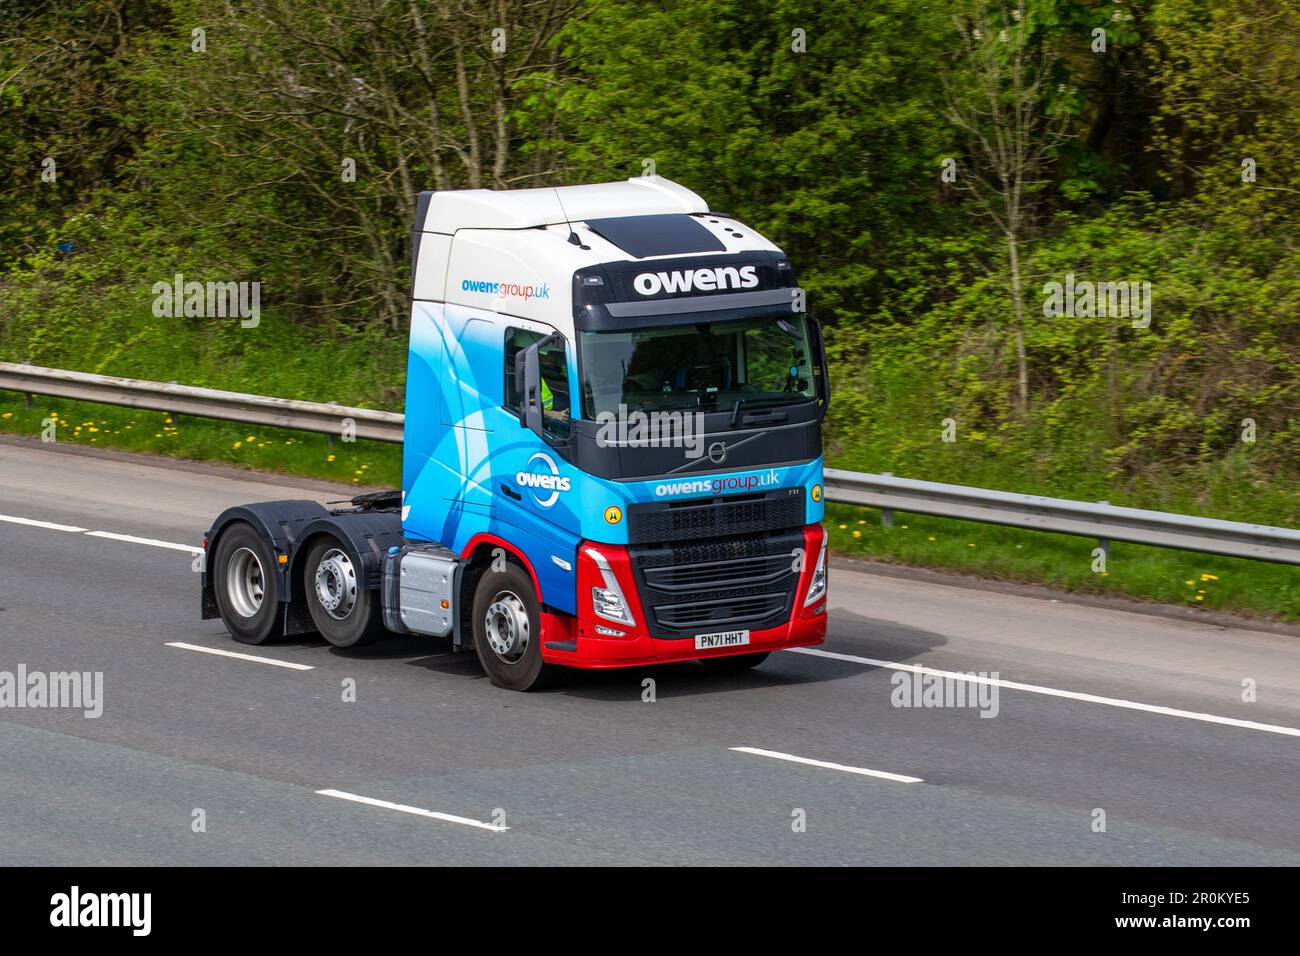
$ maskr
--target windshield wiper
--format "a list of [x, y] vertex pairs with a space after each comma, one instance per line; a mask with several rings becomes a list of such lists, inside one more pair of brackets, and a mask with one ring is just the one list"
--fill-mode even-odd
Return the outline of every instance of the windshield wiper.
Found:
[[746, 398], [739, 398], [735, 403], [729, 425], [729, 427], [734, 429], [736, 426], [738, 417], [742, 408], [746, 401]]
[[734, 425], [742, 405], [747, 409], [754, 409], [761, 406], [796, 404], [800, 402], [813, 400], [799, 393], [791, 393], [790, 395], [776, 396], [771, 395], [752, 398], [745, 398], [739, 399], [733, 413], [732, 425]]

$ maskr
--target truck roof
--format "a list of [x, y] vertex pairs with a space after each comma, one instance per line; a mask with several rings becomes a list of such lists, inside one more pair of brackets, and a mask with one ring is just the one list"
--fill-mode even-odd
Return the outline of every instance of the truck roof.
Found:
[[711, 213], [703, 199], [689, 189], [656, 175], [611, 183], [498, 191], [481, 189], [420, 193], [413, 244], [413, 300], [464, 308], [537, 321], [570, 337], [577, 329], [594, 330], [683, 321], [682, 316], [703, 310], [738, 315], [747, 310], [789, 307], [794, 275], [781, 250], [755, 231], [725, 214]]
[[666, 214], [706, 214], [710, 209], [702, 198], [687, 188], [657, 175], [633, 178], [623, 182], [507, 190], [472, 189], [426, 193], [427, 201], [420, 203], [422, 216], [417, 218], [417, 231], [453, 234], [460, 229], [524, 229], [601, 218]]

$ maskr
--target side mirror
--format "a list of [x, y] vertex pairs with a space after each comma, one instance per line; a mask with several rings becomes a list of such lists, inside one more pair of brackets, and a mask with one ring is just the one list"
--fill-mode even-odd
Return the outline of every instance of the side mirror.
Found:
[[824, 340], [823, 328], [820, 321], [809, 314], [806, 319], [814, 341], [816, 360], [821, 370], [821, 375], [817, 379], [819, 396], [821, 403], [818, 419], [823, 419], [829, 409], [831, 397], [828, 360]]
[[560, 337], [557, 332], [534, 343], [516, 354], [514, 371], [516, 388], [521, 397], [519, 416], [520, 425], [529, 429], [545, 440], [543, 409], [541, 395], [541, 383], [539, 353], [542, 347], [549, 345]]

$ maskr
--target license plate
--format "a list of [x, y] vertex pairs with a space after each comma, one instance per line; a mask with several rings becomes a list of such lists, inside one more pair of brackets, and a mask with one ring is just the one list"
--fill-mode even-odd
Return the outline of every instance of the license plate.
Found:
[[695, 649], [700, 650], [726, 648], [750, 644], [750, 630], [738, 630], [695, 635]]

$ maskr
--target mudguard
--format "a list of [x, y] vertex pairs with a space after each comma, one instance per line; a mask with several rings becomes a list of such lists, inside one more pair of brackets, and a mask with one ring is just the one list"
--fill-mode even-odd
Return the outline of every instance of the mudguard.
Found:
[[[221, 534], [234, 522], [243, 521], [258, 531], [269, 544], [274, 554], [292, 555], [305, 527], [313, 521], [330, 516], [330, 511], [317, 502], [308, 500], [283, 500], [242, 505], [229, 508], [220, 514], [206, 535], [206, 550], [201, 575], [201, 617], [206, 620], [219, 617], [206, 558], [214, 553]], [[288, 565], [276, 564], [282, 601], [288, 601], [291, 593]]]

